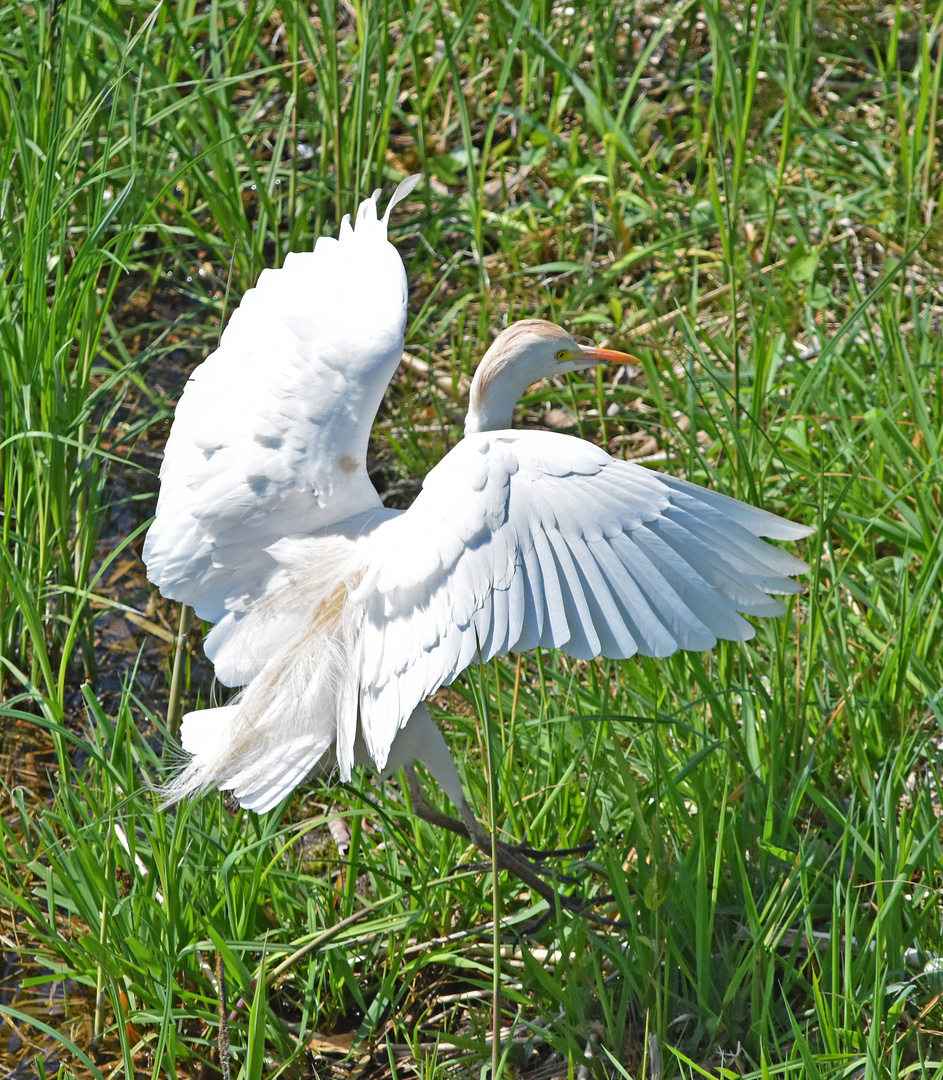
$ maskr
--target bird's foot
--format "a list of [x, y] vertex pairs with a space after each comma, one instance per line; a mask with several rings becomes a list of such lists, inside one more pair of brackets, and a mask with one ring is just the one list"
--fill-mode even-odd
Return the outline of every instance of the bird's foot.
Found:
[[[558, 904], [561, 909], [575, 913], [596, 924], [614, 928], [626, 926], [624, 922], [598, 915], [589, 905], [613, 903], [615, 899], [611, 893], [595, 897], [589, 902], [570, 896], [544, 879], [552, 875], [556, 882], [566, 885], [578, 885], [580, 880], [570, 875], [561, 875], [542, 864], [542, 859], [559, 855], [584, 854], [593, 848], [593, 842], [574, 848], [539, 851], [519, 845], [510, 845], [498, 840], [494, 846], [497, 866], [515, 875], [545, 900], [553, 911]], [[492, 837], [482, 826], [466, 804], [460, 811], [469, 838], [488, 859], [485, 868], [492, 866]], [[545, 921], [542, 917], [531, 929], [537, 929]]]
[[[579, 915], [596, 924], [613, 928], [625, 927], [625, 922], [598, 915], [587, 902], [565, 894], [543, 878], [554, 877], [557, 883], [569, 886], [578, 885], [580, 880], [571, 875], [562, 875], [541, 863], [548, 858], [586, 855], [595, 846], [594, 841], [570, 848], [540, 850], [529, 847], [525, 842], [514, 846], [498, 840], [495, 846], [498, 867], [516, 876], [548, 902], [552, 912], [556, 906]], [[492, 839], [490, 833], [482, 827], [466, 802], [459, 806], [461, 820], [450, 816], [432, 806], [425, 797], [414, 770], [411, 766], [404, 769], [415, 813], [424, 820], [468, 839], [487, 857], [481, 864], [464, 865], [464, 869], [475, 868], [490, 869], [492, 865]], [[614, 895], [606, 894], [592, 899], [591, 904], [614, 903]], [[535, 930], [542, 925], [549, 913], [529, 929]]]
[[[595, 845], [595, 841], [591, 841], [577, 847], [541, 850], [528, 847], [525, 842], [510, 844], [497, 839], [496, 845], [499, 855], [499, 862], [506, 870], [520, 864], [528, 865], [534, 873], [543, 877], [553, 877], [557, 882], [567, 885], [577, 885], [580, 881], [574, 876], [560, 873], [557, 869], [544, 865], [547, 859], [586, 855]], [[489, 859], [476, 863], [463, 864], [466, 869], [488, 869], [491, 865], [491, 857], [490, 836], [486, 830], [482, 830], [488, 844], [487, 851], [474, 839], [475, 845], [487, 855]]]
[[574, 847], [554, 849], [536, 849], [526, 846], [526, 836], [519, 844], [506, 846], [531, 860], [538, 862], [551, 858], [575, 856], [582, 856], [587, 854], [595, 848], [595, 839]]

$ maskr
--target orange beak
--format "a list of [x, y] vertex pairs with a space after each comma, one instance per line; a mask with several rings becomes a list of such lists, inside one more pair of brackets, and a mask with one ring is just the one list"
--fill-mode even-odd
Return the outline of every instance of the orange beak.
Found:
[[580, 359], [586, 359], [595, 364], [610, 363], [616, 363], [642, 365], [640, 359], [631, 354], [609, 349], [600, 348], [593, 346], [580, 346]]

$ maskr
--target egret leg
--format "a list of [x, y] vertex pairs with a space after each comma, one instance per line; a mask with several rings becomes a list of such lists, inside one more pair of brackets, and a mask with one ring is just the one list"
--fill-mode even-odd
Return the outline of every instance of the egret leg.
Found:
[[[463, 821], [442, 812], [429, 803], [413, 766], [411, 763], [402, 767], [407, 779], [407, 786], [415, 813], [422, 819], [434, 825], [464, 837], [479, 845], [470, 834], [468, 827]], [[508, 845], [499, 840], [499, 845], [516, 854], [537, 861], [549, 858], [584, 855], [593, 849], [595, 842], [591, 841], [574, 847], [555, 849], [535, 849], [523, 844]], [[551, 873], [547, 869], [535, 867], [538, 872]], [[488, 851], [490, 862], [490, 839]], [[469, 812], [467, 801], [463, 800]], [[567, 881], [576, 881], [567, 877]]]
[[[549, 903], [551, 910], [558, 904], [563, 909], [580, 915], [592, 922], [611, 927], [623, 927], [626, 923], [599, 915], [588, 908], [585, 902], [565, 894], [542, 878], [540, 874], [551, 874], [552, 871], [524, 855], [521, 849], [498, 840], [496, 844], [497, 866], [515, 875]], [[492, 858], [492, 839], [490, 833], [482, 827], [464, 798], [459, 808], [463, 831], [486, 857], [490, 866]], [[611, 894], [594, 897], [593, 903], [610, 903], [615, 899]], [[564, 876], [563, 881], [575, 883], [575, 879]]]
[[469, 835], [467, 828], [461, 821], [437, 809], [428, 802], [412, 763], [403, 766], [413, 810], [422, 820], [468, 839]]
[[[481, 826], [466, 800], [459, 776], [442, 734], [432, 721], [424, 705], [419, 705], [395, 740], [388, 768], [398, 765], [406, 772], [407, 784], [417, 815], [433, 824], [468, 838], [491, 862], [492, 846], [490, 833]], [[541, 873], [553, 873], [536, 862], [542, 855], [525, 848], [509, 845], [499, 840], [496, 845], [498, 867], [512, 873], [524, 882], [553, 907], [558, 902], [563, 909], [581, 914], [593, 921], [607, 925], [620, 925], [615, 921], [598, 916], [587, 910], [583, 902], [561, 893], [541, 877]], [[458, 810], [460, 819], [454, 818], [432, 807], [423, 793], [413, 766], [413, 759], [422, 762]], [[611, 902], [612, 896], [596, 897], [597, 902]], [[582, 849], [567, 849], [580, 853]]]

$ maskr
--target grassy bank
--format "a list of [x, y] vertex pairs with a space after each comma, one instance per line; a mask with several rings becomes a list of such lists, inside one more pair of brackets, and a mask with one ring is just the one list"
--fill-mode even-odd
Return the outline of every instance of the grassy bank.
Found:
[[[580, 663], [547, 652], [474, 670], [434, 703], [475, 805], [486, 814], [481, 711], [497, 724], [498, 828], [539, 848], [597, 842], [586, 858], [560, 861], [578, 895], [615, 894], [603, 912], [628, 924], [614, 932], [550, 911], [514, 880], [502, 880], [505, 1075], [943, 1076], [943, 941], [941, 937], [941, 501], [943, 253], [940, 146], [943, 4], [707, 3], [515, 4], [183, 2], [65, 0], [58, 8], [16, 2], [0, 8], [0, 469], [3, 479], [0, 609], [2, 772], [0, 927], [9, 973], [0, 1013], [19, 1033], [6, 1054], [20, 1074], [214, 1076], [227, 1038], [234, 1075], [478, 1075], [491, 1062], [491, 879], [463, 844], [418, 822], [395, 783], [309, 788], [263, 818], [234, 811], [216, 796], [160, 814], [151, 787], [172, 759], [162, 720], [178, 611], [149, 590], [138, 563], [167, 422], [187, 372], [215, 344], [221, 320], [262, 269], [331, 231], [362, 195], [418, 170], [425, 181], [394, 215], [392, 232], [411, 279], [409, 354], [384, 403], [372, 448], [373, 478], [391, 505], [403, 505], [459, 434], [468, 377], [494, 331], [509, 318], [540, 316], [641, 356], [642, 368], [536, 388], [525, 400], [521, 422], [577, 433], [610, 450], [817, 526], [800, 550], [813, 569], [785, 619], [759, 624], [753, 641], [667, 659]], [[186, 704], [212, 693], [193, 630]]]

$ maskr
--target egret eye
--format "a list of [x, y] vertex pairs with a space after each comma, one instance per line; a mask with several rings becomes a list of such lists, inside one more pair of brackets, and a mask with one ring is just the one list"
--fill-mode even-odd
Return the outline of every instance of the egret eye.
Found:
[[569, 350], [562, 349], [556, 353], [556, 360], [560, 362], [564, 362], [568, 360], [570, 355]]

